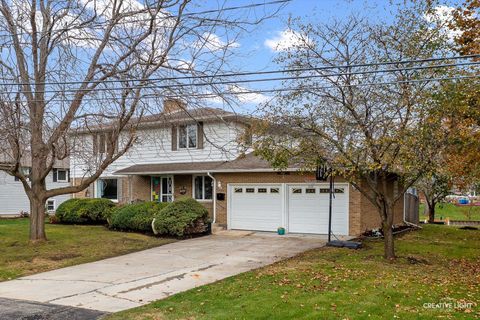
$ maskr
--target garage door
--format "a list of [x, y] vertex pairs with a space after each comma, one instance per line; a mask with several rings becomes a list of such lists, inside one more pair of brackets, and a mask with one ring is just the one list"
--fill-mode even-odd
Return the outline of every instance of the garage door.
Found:
[[229, 209], [229, 228], [234, 229], [254, 230], [263, 231], [276, 231], [278, 227], [282, 226], [283, 204], [283, 198], [281, 185], [230, 185]]
[[[329, 185], [310, 186], [304, 185], [293, 185], [287, 187], [288, 197], [288, 228], [289, 232], [298, 233], [307, 233], [328, 234], [329, 191]], [[332, 224], [332, 230], [334, 234], [341, 235], [348, 235], [348, 189], [346, 184], [339, 184], [335, 186], [335, 197], [333, 201]]]

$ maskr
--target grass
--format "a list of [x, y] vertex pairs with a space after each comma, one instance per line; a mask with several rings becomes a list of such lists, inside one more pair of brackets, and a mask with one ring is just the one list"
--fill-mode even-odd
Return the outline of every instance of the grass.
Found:
[[[437, 225], [426, 225], [422, 230], [406, 233], [398, 237], [396, 243], [398, 259], [393, 263], [381, 259], [383, 244], [380, 240], [365, 240], [365, 248], [356, 251], [339, 248], [322, 248], [310, 251], [288, 260], [175, 295], [167, 299], [155, 302], [148, 305], [107, 316], [108, 320], [130, 319], [134, 320], [161, 319], [439, 319], [480, 319], [480, 231], [462, 230], [452, 227]], [[458, 308], [427, 308], [425, 303], [456, 303]], [[459, 308], [461, 302], [474, 304], [468, 308]]]
[[[473, 207], [461, 206], [457, 206], [453, 204], [449, 203], [441, 203], [436, 205], [436, 209], [435, 214], [436, 220], [445, 220], [448, 218], [451, 220], [468, 220], [466, 213], [471, 210], [472, 215], [470, 220], [480, 220], [480, 206]], [[428, 214], [425, 213], [425, 205], [421, 203], [420, 208], [420, 221], [428, 219]]]
[[46, 230], [48, 241], [44, 243], [32, 244], [28, 242], [29, 222], [28, 219], [0, 219], [0, 281], [10, 280], [18, 277], [68, 266], [89, 262], [162, 245], [175, 240], [151, 237], [141, 234], [110, 231], [102, 226], [86, 226], [46, 224]]

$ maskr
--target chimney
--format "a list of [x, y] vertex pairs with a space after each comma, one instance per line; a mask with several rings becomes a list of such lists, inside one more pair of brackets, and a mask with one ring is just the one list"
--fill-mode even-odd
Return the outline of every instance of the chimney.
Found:
[[165, 99], [163, 103], [163, 112], [166, 113], [171, 113], [179, 111], [182, 111], [186, 109], [186, 103], [178, 99]]

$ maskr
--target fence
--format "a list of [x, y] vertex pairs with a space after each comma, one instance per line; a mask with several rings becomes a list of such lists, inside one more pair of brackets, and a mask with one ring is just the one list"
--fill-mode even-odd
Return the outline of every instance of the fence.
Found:
[[405, 221], [415, 224], [419, 224], [419, 200], [418, 196], [415, 195], [410, 193], [405, 193], [405, 203], [404, 201], [405, 206], [404, 211], [405, 209]]

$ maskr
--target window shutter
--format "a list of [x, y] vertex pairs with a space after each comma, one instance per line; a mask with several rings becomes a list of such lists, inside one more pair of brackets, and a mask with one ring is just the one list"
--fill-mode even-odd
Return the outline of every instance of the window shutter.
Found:
[[55, 167], [53, 170], [53, 182], [57, 182], [57, 170]]
[[94, 133], [92, 137], [93, 150], [93, 154], [96, 155], [98, 154], [98, 138], [96, 133]]
[[171, 131], [171, 149], [172, 151], [176, 151], [177, 149], [177, 128], [176, 126], [172, 126]]
[[106, 140], [107, 134], [105, 133], [101, 133], [99, 139], [99, 152], [103, 154], [106, 150]]
[[204, 128], [203, 122], [198, 122], [197, 127], [197, 148], [199, 149], [203, 149], [204, 147], [204, 133], [203, 126]]
[[67, 169], [67, 181], [70, 182], [70, 169]]

